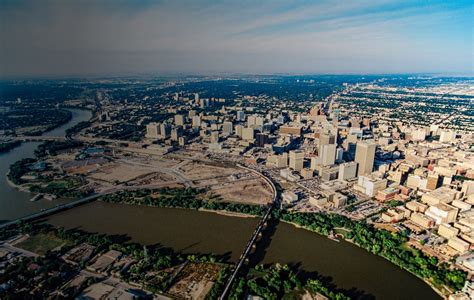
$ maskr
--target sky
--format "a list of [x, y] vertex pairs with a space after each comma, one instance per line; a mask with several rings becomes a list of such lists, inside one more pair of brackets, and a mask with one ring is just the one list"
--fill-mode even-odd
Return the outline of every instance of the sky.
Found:
[[399, 0], [360, 0], [266, 1], [250, 0], [228, 1], [206, 0], [138, 0], [134, 1], [112, 0], [0, 0], [0, 77], [42, 76], [77, 76], [151, 74], [207, 74], [230, 73], [261, 74], [353, 74], [428, 73], [473, 74], [474, 48], [474, 1]]

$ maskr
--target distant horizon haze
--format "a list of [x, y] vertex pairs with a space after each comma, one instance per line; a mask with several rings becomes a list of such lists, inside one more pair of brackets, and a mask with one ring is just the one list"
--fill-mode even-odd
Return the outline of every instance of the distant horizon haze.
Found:
[[322, 1], [218, 1], [204, 0], [170, 1], [81, 0], [73, 1], [47, 0], [43, 1], [23, 0], [0, 0], [0, 78], [126, 77], [133, 76], [220, 75], [397, 75], [402, 74], [474, 76], [474, 10], [472, 1], [424, 0], [403, 1], [399, 0], [361, 1], [326, 0]]

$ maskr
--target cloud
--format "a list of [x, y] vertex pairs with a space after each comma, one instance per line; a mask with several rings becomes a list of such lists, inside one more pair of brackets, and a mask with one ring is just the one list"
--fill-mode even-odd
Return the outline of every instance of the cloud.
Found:
[[114, 1], [110, 0], [94, 1], [79, 0], [73, 1], [4, 1], [0, 2], [0, 72], [1, 76], [123, 74], [127, 73], [220, 72], [269, 73], [277, 72], [318, 73], [464, 72], [473, 73], [473, 5], [466, 1], [345, 1], [331, 0], [313, 2], [301, 1], [207, 1]]

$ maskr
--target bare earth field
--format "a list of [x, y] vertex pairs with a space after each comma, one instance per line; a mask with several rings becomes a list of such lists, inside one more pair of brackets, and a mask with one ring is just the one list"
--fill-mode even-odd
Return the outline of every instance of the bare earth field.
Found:
[[233, 174], [240, 172], [240, 170], [233, 168], [224, 168], [206, 165], [201, 163], [192, 162], [178, 168], [178, 170], [182, 172], [188, 179], [193, 180], [198, 180]]
[[152, 173], [149, 168], [134, 165], [130, 165], [121, 163], [113, 163], [115, 164], [108, 165], [101, 168], [89, 176], [94, 179], [111, 183], [117, 181], [122, 182], [126, 182], [134, 179], [140, 176], [143, 176]]
[[253, 204], [263, 205], [271, 202], [273, 196], [270, 188], [261, 178], [234, 182], [221, 186], [213, 186], [211, 189], [212, 192], [221, 196], [225, 201], [238, 202]]
[[169, 293], [179, 299], [205, 299], [206, 294], [210, 291], [216, 279], [220, 269], [218, 265], [214, 264], [196, 263], [189, 263], [179, 274], [176, 283], [170, 288]]

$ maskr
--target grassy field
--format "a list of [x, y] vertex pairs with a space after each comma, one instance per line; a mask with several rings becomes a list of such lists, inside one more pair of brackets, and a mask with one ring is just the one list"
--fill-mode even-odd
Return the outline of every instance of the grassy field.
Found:
[[28, 237], [27, 239], [16, 244], [15, 246], [22, 249], [42, 255], [46, 254], [46, 252], [67, 244], [67, 242], [59, 238], [53, 234], [47, 233], [49, 234], [43, 234], [41, 233], [36, 235]]

